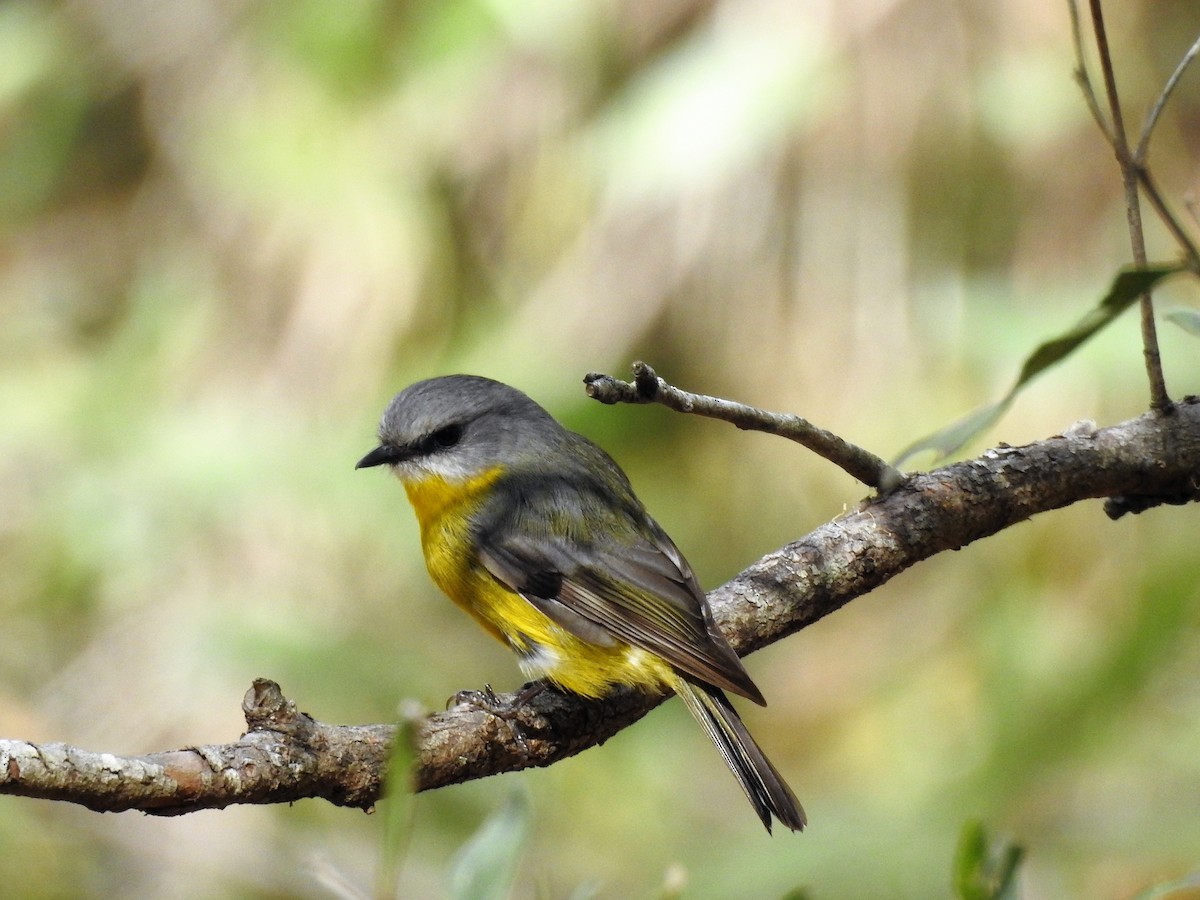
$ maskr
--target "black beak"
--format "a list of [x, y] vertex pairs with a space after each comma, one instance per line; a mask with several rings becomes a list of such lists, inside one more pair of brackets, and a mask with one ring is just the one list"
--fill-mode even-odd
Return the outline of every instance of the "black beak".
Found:
[[358, 461], [355, 468], [360, 469], [393, 464], [400, 461], [404, 456], [398, 448], [382, 444], [371, 451]]

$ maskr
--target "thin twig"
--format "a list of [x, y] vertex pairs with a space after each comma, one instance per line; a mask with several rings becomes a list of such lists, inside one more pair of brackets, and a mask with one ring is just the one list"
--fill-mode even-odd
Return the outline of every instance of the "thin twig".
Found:
[[1138, 179], [1147, 199], [1185, 254], [1184, 264], [1192, 272], [1200, 276], [1200, 250], [1169, 209], [1148, 168], [1140, 165], [1137, 169]]
[[1111, 146], [1115, 143], [1111, 129], [1099, 103], [1087, 69], [1081, 22], [1076, 0], [1067, 0], [1072, 26], [1072, 36], [1076, 59], [1076, 67], [1074, 71], [1074, 77], [1082, 92], [1085, 102], [1097, 125]]
[[1148, 146], [1152, 133], [1165, 106], [1184, 72], [1200, 51], [1200, 35], [1182, 58], [1174, 71], [1167, 81], [1158, 99], [1147, 118], [1134, 157], [1134, 161], [1139, 167], [1145, 164], [1148, 151]]
[[[1155, 185], [1146, 165], [1149, 140], [1167, 102], [1187, 67], [1200, 51], [1199, 36], [1169, 78], [1146, 122], [1132, 160], [1139, 181], [1156, 213], [1184, 252], [1188, 269], [1200, 276], [1200, 250], [1169, 208]], [[1099, 104], [1088, 72], [1077, 0], [1068, 0], [1076, 62], [1074, 77], [1080, 87], [1087, 106], [1109, 145], [1116, 148], [1117, 142], [1112, 130]]]
[[795, 415], [770, 412], [733, 401], [684, 391], [667, 383], [645, 362], [634, 362], [634, 383], [628, 383], [605, 374], [591, 373], [584, 377], [587, 395], [606, 404], [625, 403], [659, 403], [677, 411], [719, 419], [733, 424], [740, 429], [762, 431], [795, 441], [837, 465], [857, 479], [884, 494], [904, 482], [904, 475], [879, 457]]
[[1175, 240], [1184, 251], [1189, 269], [1200, 275], [1200, 251], [1166, 203], [1149, 171], [1147, 163], [1150, 140], [1162, 112], [1186, 70], [1200, 52], [1200, 35], [1182, 58], [1165, 84], [1144, 125], [1133, 159], [1143, 191], [1156, 212]]
[[[1130, 154], [1100, 0], [1089, 0], [1093, 29], [1106, 91], [1112, 123], [1111, 141], [1121, 171], [1126, 200], [1127, 220], [1135, 264], [1144, 267], [1147, 263], [1144, 234], [1140, 206], [1138, 167]], [[1141, 324], [1144, 358], [1150, 385], [1151, 409], [1168, 410], [1171, 404], [1163, 375], [1154, 319], [1152, 295], [1148, 292], [1141, 297]]]

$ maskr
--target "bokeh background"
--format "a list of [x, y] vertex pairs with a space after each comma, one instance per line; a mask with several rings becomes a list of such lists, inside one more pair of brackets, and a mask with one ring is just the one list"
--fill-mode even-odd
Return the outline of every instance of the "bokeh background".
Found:
[[[1117, 170], [1074, 85], [1067, 5], [1043, 0], [657, 0], [536, 3], [517, 0], [74, 0], [6, 0], [0, 21], [0, 735], [132, 754], [237, 737], [240, 698], [254, 676], [270, 676], [315, 717], [345, 723], [392, 721], [406, 699], [437, 709], [458, 688], [518, 685], [514, 662], [436, 592], [423, 571], [414, 523], [399, 486], [378, 472], [354, 472], [390, 394], [418, 378], [467, 370], [515, 383], [611, 451], [709, 586], [858, 502], [863, 486], [786, 442], [654, 408], [603, 407], [584, 398], [581, 377], [645, 359], [678, 385], [804, 415], [886, 456], [1005, 391], [1026, 353], [1094, 305], [1129, 252]], [[553, 767], [418, 796], [401, 853], [399, 896], [447, 897], [456, 852], [516, 791], [533, 811], [512, 896], [776, 897], [802, 887], [814, 898], [949, 897], [955, 841], [970, 819], [1028, 848], [1022, 879], [1026, 898], [1125, 898], [1200, 868], [1200, 603], [1195, 509], [1163, 509], [1113, 524], [1088, 502], [923, 564], [748, 663], [772, 705], [744, 715], [810, 811], [810, 831], [767, 839], [707, 741], [674, 702], [602, 747]], [[0, 884], [19, 897], [324, 897], [377, 891], [386, 819], [313, 802], [158, 819], [0, 797]], [[1065, 365], [1040, 379], [973, 449], [1046, 437], [1085, 417], [1109, 424], [1141, 413], [1147, 398], [1136, 319], [1130, 314]], [[1135, 126], [1200, 28], [1193, 0], [1126, 0], [1107, 9], [1121, 88]], [[1166, 195], [1182, 210], [1197, 182], [1200, 72], [1190, 72], [1165, 114], [1150, 157]], [[1200, 390], [1196, 339], [1163, 327], [1168, 386], [1177, 394]], [[1195, 303], [1195, 287], [1180, 281], [1160, 293], [1163, 306]], [[1151, 221], [1151, 258], [1175, 253]]]

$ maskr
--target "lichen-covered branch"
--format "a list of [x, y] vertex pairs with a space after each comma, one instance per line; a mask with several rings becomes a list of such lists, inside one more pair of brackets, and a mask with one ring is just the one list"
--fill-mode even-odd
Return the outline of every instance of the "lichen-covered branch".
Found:
[[[1186, 398], [1166, 413], [1154, 412], [1103, 430], [1084, 422], [1057, 436], [1025, 446], [993, 449], [976, 458], [911, 476], [888, 495], [872, 500], [760, 560], [709, 596], [717, 620], [737, 650], [745, 654], [796, 632], [921, 561], [947, 549], [957, 549], [1041, 513], [1087, 499], [1105, 498], [1111, 516], [1200, 499], [1200, 399]], [[0, 739], [0, 793], [71, 801], [98, 810], [138, 809], [157, 814], [174, 814], [241, 803], [274, 803], [319, 796], [340, 805], [369, 808], [381, 793], [394, 726], [326, 726], [297, 711], [273, 682], [258, 681], [243, 704], [249, 730], [238, 742], [129, 757], [65, 747]], [[415, 788], [423, 790], [532, 766], [544, 766], [603, 742], [663, 700], [623, 691], [595, 703], [547, 689], [509, 717], [497, 717], [473, 705], [461, 705], [428, 717], [417, 726]]]
[[229, 744], [199, 746], [135, 756], [89, 751], [62, 744], [35, 744], [14, 740], [0, 740], [0, 793], [74, 802], [103, 813], [136, 809], [157, 815], [173, 815], [203, 809], [221, 808], [237, 803], [275, 803], [320, 796], [338, 805], [369, 808], [380, 795], [381, 777], [396, 728], [387, 725], [327, 726], [298, 711], [293, 703], [285, 699], [274, 681], [256, 680], [242, 702], [249, 731], [239, 740]]

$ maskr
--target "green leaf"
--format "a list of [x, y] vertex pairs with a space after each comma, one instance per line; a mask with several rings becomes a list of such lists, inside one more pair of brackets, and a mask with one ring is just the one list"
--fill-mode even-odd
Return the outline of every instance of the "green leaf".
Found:
[[411, 838], [414, 811], [414, 795], [411, 787], [416, 766], [417, 724], [422, 717], [422, 709], [403, 711], [391, 749], [384, 791], [383, 840], [378, 879], [379, 885], [376, 897], [394, 897], [401, 866]]
[[1021, 389], [1038, 375], [1070, 355], [1161, 281], [1171, 275], [1184, 271], [1183, 264], [1173, 263], [1123, 270], [1118, 273], [1105, 297], [1070, 330], [1038, 346], [1025, 361], [1014, 384], [1001, 400], [969, 414], [948, 427], [916, 441], [904, 450], [895, 461], [897, 468], [917, 453], [933, 449], [939, 459], [950, 455], [997, 421], [1009, 407]]
[[957, 896], [963, 900], [977, 900], [980, 896], [975, 886], [986, 861], [987, 850], [985, 833], [981, 822], [969, 822], [961, 832], [954, 865], [954, 885]]
[[979, 822], [969, 822], [963, 829], [956, 854], [954, 868], [954, 882], [955, 892], [959, 900], [1015, 900], [1019, 896], [1015, 876], [1024, 852], [1020, 846], [1004, 842], [990, 846], [983, 825]]
[[897, 458], [894, 464], [899, 467], [910, 458], [927, 451], [933, 451], [937, 460], [948, 456], [997, 421], [1011, 405], [1011, 395], [1000, 401], [972, 412], [943, 429], [919, 439], [904, 449]]
[[513, 792], [496, 812], [492, 814], [456, 855], [449, 872], [451, 895], [456, 900], [502, 900], [509, 896], [517, 873], [517, 865], [528, 834], [530, 814], [529, 805], [522, 792]]
[[1064, 358], [1106, 326], [1159, 282], [1170, 275], [1184, 270], [1181, 264], [1171, 264], [1138, 269], [1128, 269], [1119, 273], [1107, 294], [1096, 307], [1085, 315], [1075, 327], [1057, 338], [1040, 345], [1026, 361], [1016, 382], [1010, 392], [1010, 397], [1042, 371]]
[[1196, 336], [1200, 336], [1200, 311], [1189, 309], [1178, 309], [1165, 313], [1164, 319], [1175, 324], [1190, 334]]

